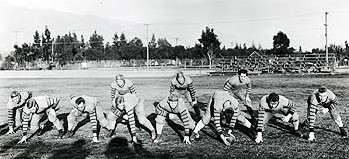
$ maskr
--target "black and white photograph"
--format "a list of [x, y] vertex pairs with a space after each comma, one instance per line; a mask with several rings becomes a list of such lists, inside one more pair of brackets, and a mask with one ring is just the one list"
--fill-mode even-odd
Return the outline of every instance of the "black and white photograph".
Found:
[[309, 159], [349, 159], [349, 153], [349, 43], [349, 0], [153, 0], [1, 0], [0, 8], [0, 159], [125, 159], [145, 158], [174, 159], [178, 158], [199, 159], [229, 158], [244, 159], [294, 158]]

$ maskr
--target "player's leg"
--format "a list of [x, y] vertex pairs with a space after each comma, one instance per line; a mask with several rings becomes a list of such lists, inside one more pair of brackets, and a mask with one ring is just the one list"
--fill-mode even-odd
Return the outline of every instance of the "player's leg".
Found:
[[105, 117], [103, 112], [99, 101], [97, 101], [96, 108], [96, 115], [97, 119], [102, 127], [105, 128], [107, 128], [109, 124], [107, 119]]
[[155, 140], [156, 136], [156, 132], [153, 126], [150, 121], [146, 118], [144, 106], [144, 102], [141, 98], [136, 106], [134, 112], [135, 110], [135, 116], [136, 114], [139, 123], [144, 126], [151, 132], [151, 136], [152, 140]]
[[256, 121], [254, 114], [253, 108], [251, 102], [247, 102], [246, 99], [246, 91], [242, 90], [238, 90], [240, 91], [236, 91], [234, 94], [234, 97], [242, 102], [244, 106], [245, 106], [247, 111], [251, 118], [251, 121], [254, 122]]
[[77, 118], [77, 117], [82, 115], [82, 111], [81, 113], [78, 109], [74, 108], [73, 108], [70, 113], [69, 113], [67, 117], [68, 133], [69, 136], [72, 136], [74, 132], [74, 130], [78, 123]]
[[157, 136], [155, 140], [154, 139], [154, 143], [157, 143], [161, 141], [162, 140], [161, 137], [163, 127], [165, 123], [165, 117], [161, 115], [157, 115], [156, 119], [155, 117], [156, 125], [156, 130]]
[[46, 110], [46, 113], [48, 117], [48, 120], [53, 123], [53, 124], [57, 129], [59, 133], [59, 137], [62, 138], [63, 136], [63, 128], [62, 124], [57, 117], [56, 113], [54, 109], [50, 108], [51, 109]]
[[335, 122], [339, 128], [340, 130], [340, 134], [343, 136], [347, 136], [347, 133], [343, 126], [343, 122], [342, 122], [341, 118], [337, 109], [337, 107], [333, 106], [329, 108], [329, 110], [331, 117]]

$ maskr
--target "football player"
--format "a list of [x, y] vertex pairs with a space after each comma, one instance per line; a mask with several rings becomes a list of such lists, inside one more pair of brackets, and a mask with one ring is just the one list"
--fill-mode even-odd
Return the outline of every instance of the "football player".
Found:
[[44, 117], [45, 113], [47, 116], [49, 121], [53, 123], [53, 124], [58, 130], [59, 134], [59, 138], [62, 138], [64, 132], [63, 131], [63, 127], [61, 123], [57, 117], [56, 118], [56, 113], [55, 109], [57, 109], [57, 106], [59, 102], [59, 99], [55, 97], [50, 97], [46, 95], [47, 96], [39, 96], [29, 99], [23, 109], [23, 136], [21, 140], [17, 143], [23, 143], [27, 142], [27, 136], [28, 126], [31, 121], [30, 129], [33, 130], [37, 130], [39, 131], [39, 135], [41, 135], [43, 128], [43, 126], [38, 124], [40, 124], [40, 120]]
[[117, 97], [114, 101], [111, 110], [112, 111], [108, 113], [107, 117], [109, 121], [109, 125], [108, 128], [110, 132], [109, 136], [111, 137], [112, 135], [113, 130], [114, 132], [116, 122], [118, 118], [122, 117], [123, 114], [126, 113], [128, 121], [130, 128], [132, 140], [134, 143], [139, 144], [139, 142], [136, 136], [135, 116], [136, 116], [140, 124], [146, 127], [151, 133], [151, 139], [155, 141], [156, 135], [156, 134], [155, 130], [150, 121], [146, 118], [145, 114], [144, 103], [143, 99], [139, 98], [136, 94], [125, 94], [125, 95]]
[[257, 134], [255, 141], [256, 142], [258, 143], [263, 142], [262, 132], [264, 131], [265, 126], [271, 118], [278, 114], [282, 116], [283, 116], [282, 121], [285, 122], [292, 122], [294, 127], [294, 129], [293, 134], [297, 136], [302, 137], [302, 135], [298, 128], [299, 128], [299, 116], [297, 112], [296, 113], [296, 108], [292, 101], [281, 95], [279, 95], [275, 93], [271, 93], [268, 95], [266, 95], [262, 97], [260, 101], [258, 113]]
[[253, 109], [250, 97], [251, 89], [251, 81], [249, 77], [248, 78], [247, 70], [243, 69], [242, 69], [238, 71], [238, 75], [232, 77], [227, 79], [224, 85], [223, 91], [229, 91], [234, 97], [242, 102], [246, 108], [248, 112], [251, 117], [251, 121], [255, 122], [254, 116], [253, 113]]
[[101, 126], [106, 128], [108, 125], [108, 121], [104, 116], [99, 100], [95, 97], [85, 96], [87, 95], [82, 95], [80, 96], [71, 96], [71, 104], [73, 108], [67, 117], [68, 127], [68, 137], [70, 137], [74, 135], [74, 130], [78, 123], [77, 118], [78, 117], [82, 115], [84, 113], [88, 113], [91, 123], [93, 135], [93, 142], [99, 142], [97, 132], [97, 119], [101, 125]]
[[170, 89], [170, 94], [174, 93], [181, 97], [181, 98], [185, 99], [185, 102], [189, 102], [192, 106], [196, 104], [197, 103], [196, 101], [195, 92], [196, 94], [195, 88], [193, 84], [193, 82], [191, 78], [183, 73], [184, 72], [180, 71], [179, 72], [178, 71], [173, 79], [172, 78]]
[[193, 137], [195, 137], [191, 139], [197, 139], [199, 138], [199, 134], [198, 132], [207, 125], [208, 125], [211, 119], [212, 118], [213, 118], [214, 124], [218, 132], [219, 136], [225, 145], [229, 145], [231, 144], [223, 134], [222, 128], [221, 125], [221, 116], [225, 116], [227, 118], [225, 119], [230, 119], [229, 129], [228, 134], [235, 139], [235, 137], [232, 133], [232, 129], [234, 128], [237, 121], [246, 127], [250, 129], [251, 133], [253, 133], [253, 128], [252, 130], [251, 124], [241, 113], [238, 107], [238, 101], [231, 95], [226, 91], [216, 91], [212, 95], [208, 104], [208, 108], [206, 110], [202, 118], [196, 125], [194, 130], [193, 131]]
[[302, 125], [309, 125], [309, 131], [310, 131], [308, 140], [311, 141], [315, 140], [314, 129], [316, 115], [319, 109], [322, 108], [322, 113], [327, 114], [325, 113], [329, 112], [331, 117], [339, 127], [340, 133], [343, 136], [347, 136], [347, 133], [343, 126], [343, 123], [339, 114], [338, 109], [338, 99], [335, 94], [324, 86], [321, 86], [321, 87], [315, 90], [308, 98], [307, 102], [308, 106], [307, 113], [307, 120], [304, 121]]
[[14, 132], [15, 123], [16, 119], [15, 119], [17, 111], [19, 114], [19, 121], [21, 122], [23, 121], [22, 116], [23, 108], [27, 100], [31, 98], [32, 97], [32, 93], [29, 91], [17, 92], [19, 91], [12, 91], [10, 95], [10, 96], [9, 100], [7, 104], [8, 112], [8, 120], [9, 132], [8, 130], [7, 134], [13, 134]]
[[184, 100], [177, 95], [175, 94], [171, 94], [171, 95], [167, 97], [161, 101], [159, 103], [156, 107], [156, 111], [157, 117], [155, 118], [156, 124], [156, 128], [157, 136], [155, 140], [154, 139], [154, 143], [158, 143], [161, 141], [161, 137], [163, 126], [164, 126], [165, 118], [168, 117], [168, 114], [171, 113], [178, 115], [182, 121], [184, 125], [185, 131], [184, 141], [183, 142], [187, 144], [191, 144], [189, 136], [189, 131], [195, 128], [195, 123], [190, 114], [185, 104]]

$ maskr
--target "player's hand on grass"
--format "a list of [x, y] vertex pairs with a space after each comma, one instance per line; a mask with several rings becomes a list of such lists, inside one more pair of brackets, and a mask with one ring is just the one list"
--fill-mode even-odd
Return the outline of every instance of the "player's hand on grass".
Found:
[[161, 134], [157, 134], [156, 137], [155, 141], [154, 139], [153, 142], [153, 143], [157, 143], [161, 142]]
[[233, 134], [231, 129], [228, 130], [228, 135], [231, 137], [235, 137]]
[[24, 136], [22, 138], [18, 143], [18, 144], [27, 143], [27, 140], [26, 142], [27, 138], [28, 137]]
[[227, 137], [226, 137], [222, 134], [221, 133], [220, 137], [224, 144], [228, 146], [230, 145], [230, 143], [227, 139]]
[[11, 127], [10, 125], [9, 130], [6, 134], [14, 134], [15, 133], [12, 126]]
[[184, 136], [184, 138], [183, 142], [186, 144], [187, 144], [191, 145], [190, 138], [189, 136]]
[[281, 121], [285, 122], [289, 122], [292, 116], [293, 115], [289, 114], [281, 119], [283, 120]]
[[252, 105], [251, 101], [252, 102], [249, 96], [247, 95], [245, 99], [246, 103], [246, 104], [251, 106]]
[[136, 144], [141, 144], [141, 142], [136, 138], [138, 137], [134, 136], [132, 138], [133, 143]]
[[97, 137], [93, 137], [93, 142], [96, 143], [100, 142]]
[[256, 137], [255, 142], [259, 143], [263, 142], [262, 133], [263, 132], [258, 132]]
[[310, 141], [314, 141], [315, 139], [315, 137], [314, 132], [310, 132], [309, 135], [308, 141], [309, 140]]
[[197, 103], [196, 99], [195, 101], [192, 102], [192, 106], [196, 105]]
[[325, 114], [330, 111], [329, 110], [328, 108], [323, 108], [322, 111], [323, 114]]

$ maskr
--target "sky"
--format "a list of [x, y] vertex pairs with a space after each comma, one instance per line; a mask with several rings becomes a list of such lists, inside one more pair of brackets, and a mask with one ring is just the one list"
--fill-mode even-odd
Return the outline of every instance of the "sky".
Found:
[[[281, 31], [285, 33], [290, 40], [290, 46], [298, 50], [300, 45], [303, 50], [311, 51], [312, 48], [324, 48], [325, 44], [325, 12], [328, 12], [328, 40], [330, 44], [344, 45], [344, 41], [349, 40], [349, 0], [304, 0], [4, 0], [0, 2], [0, 18], [5, 19], [5, 23], [0, 24], [0, 51], [5, 50], [11, 50], [15, 40], [19, 43], [32, 40], [32, 35], [36, 28], [31, 28], [35, 25], [25, 24], [21, 24], [22, 18], [28, 19], [28, 17], [20, 16], [16, 17], [13, 10], [28, 10], [28, 12], [45, 11], [60, 13], [66, 15], [81, 17], [92, 17], [103, 20], [94, 23], [87, 19], [85, 23], [89, 25], [95, 25], [96, 30], [104, 28], [104, 34], [110, 34], [105, 36], [105, 40], [111, 42], [111, 34], [116, 32], [112, 27], [105, 27], [107, 21], [124, 21], [134, 25], [127, 28], [139, 27], [128, 32], [131, 37], [134, 36], [140, 37], [145, 44], [146, 38], [145, 24], [149, 24], [149, 36], [154, 33], [157, 38], [167, 38], [172, 45], [178, 44], [186, 46], [193, 46], [197, 43], [202, 31], [207, 26], [214, 28], [214, 32], [218, 35], [218, 39], [222, 42], [221, 46], [231, 47], [238, 43], [246, 43], [247, 46], [256, 45], [260, 45], [264, 48], [272, 48], [272, 40], [274, 35]], [[73, 24], [64, 24], [64, 20], [56, 21], [63, 24], [57, 25], [51, 21], [46, 23], [50, 23], [53, 30], [64, 30]], [[81, 24], [77, 23], [74, 29], [75, 32], [85, 34], [84, 29], [91, 33], [94, 31], [90, 28], [82, 28]], [[45, 24], [46, 18], [36, 19], [36, 23]], [[9, 39], [1, 38], [1, 34], [12, 37]], [[15, 31], [19, 31], [16, 36]], [[27, 35], [25, 32], [31, 32]], [[10, 10], [11, 7], [16, 9]]]

